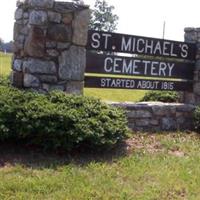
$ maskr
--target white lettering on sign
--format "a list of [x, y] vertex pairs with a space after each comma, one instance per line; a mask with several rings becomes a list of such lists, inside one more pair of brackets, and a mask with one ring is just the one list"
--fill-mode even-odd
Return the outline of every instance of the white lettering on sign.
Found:
[[188, 56], [188, 48], [189, 48], [187, 44], [183, 44], [181, 47], [182, 53], [181, 51], [181, 55], [184, 59], [185, 58]]
[[138, 39], [137, 42], [137, 52], [141, 53], [145, 52], [145, 43], [144, 39]]
[[104, 48], [107, 49], [108, 47], [108, 38], [112, 36], [110, 35], [112, 34], [104, 33], [101, 35], [106, 38], [105, 39]]
[[[160, 62], [160, 65], [159, 76], [166, 76], [166, 73], [165, 72], [167, 67], [166, 63], [162, 62]], [[169, 72], [170, 77], [171, 75], [171, 70], [172, 70], [170, 67]]]
[[174, 83], [172, 82], [163, 82], [161, 86], [161, 89], [164, 90], [174, 90]]
[[170, 55], [174, 57], [177, 57], [177, 54], [174, 53], [174, 44], [172, 42], [171, 47]]
[[160, 89], [158, 87], [159, 81], [151, 81], [147, 80], [149, 81], [143, 80], [141, 81], [139, 81], [137, 85], [137, 89], [150, 89], [155, 90]]
[[[189, 53], [189, 48], [188, 44], [184, 43], [181, 43], [170, 41], [147, 38], [136, 36], [119, 35], [115, 36], [114, 37], [112, 33], [100, 32], [93, 32], [91, 35], [91, 44], [90, 44], [93, 49], [99, 49], [113, 51], [113, 50], [121, 52], [137, 53], [144, 54], [167, 56], [176, 57], [187, 58]], [[116, 36], [116, 40], [114, 40], [115, 38]]]
[[164, 41], [163, 44], [163, 50], [162, 55], [169, 56], [170, 55], [169, 52], [169, 48], [171, 48], [170, 43], [171, 42]]
[[95, 33], [97, 32], [93, 33], [91, 37], [92, 39], [92, 41], [91, 46], [96, 49], [98, 49], [101, 45], [101, 37], [105, 38], [104, 39], [103, 42], [104, 40], [104, 45], [103, 45], [106, 50], [108, 47], [108, 41], [111, 36], [112, 38], [111, 34], [105, 33], [102, 34], [102, 35], [99, 33]]
[[138, 67], [138, 65], [140, 62], [140, 60], [133, 60], [132, 71], [133, 74], [139, 74], [141, 73], [137, 71]]
[[151, 75], [154, 76], [158, 75], [156, 71], [156, 67], [158, 64], [158, 62], [154, 62], [154, 60], [151, 64]]
[[151, 80], [146, 80], [132, 79], [114, 78], [102, 78], [104, 77], [100, 78], [100, 87], [105, 88], [118, 88], [133, 89], [137, 89], [154, 90], [174, 90], [175, 88], [175, 83], [171, 81], [167, 81]]
[[[121, 44], [120, 51], [124, 52], [125, 51], [136, 53], [147, 54], [156, 55], [167, 56], [178, 57], [178, 55], [179, 54], [175, 53], [175, 47], [173, 42], [169, 41], [158, 41], [151, 39], [146, 39], [133, 37], [129, 36], [129, 37], [122, 36], [121, 40]], [[180, 54], [182, 58], [186, 58], [188, 56], [188, 52], [189, 48], [187, 44], [179, 44]]]
[[128, 39], [128, 43], [125, 39], [125, 37], [122, 37], [121, 48], [122, 51], [131, 51], [132, 42], [132, 38], [131, 37]]
[[129, 59], [121, 57], [106, 57], [104, 60], [104, 72], [109, 73], [117, 74], [140, 75], [160, 76], [165, 77], [172, 77], [173, 73], [173, 68], [174, 70], [175, 63], [159, 61], [142, 60], [134, 59]]
[[172, 71], [175, 65], [174, 63], [170, 63], [172, 64], [168, 63], [169, 73], [169, 77], [173, 76], [172, 75]]
[[[191, 59], [192, 56], [193, 58], [194, 49], [191, 45], [191, 49], [189, 45], [190, 44], [180, 42], [163, 40], [154, 38], [150, 38], [137, 36], [132, 36], [112, 33], [104, 32], [99, 32], [91, 31], [90, 40], [90, 48], [94, 49], [98, 49], [104, 51], [111, 51], [133, 53], [146, 54], [150, 55], [167, 56], [187, 59], [187, 58]], [[191, 55], [189, 55], [189, 51], [191, 50], [192, 51]]]
[[146, 40], [145, 51], [146, 52], [150, 52], [148, 53], [153, 54], [153, 40], [148, 41], [150, 40]]
[[92, 36], [92, 41], [91, 46], [96, 49], [100, 47], [100, 39], [101, 37], [99, 33], [93, 33]]
[[153, 54], [160, 54], [161, 55], [162, 54], [161, 45], [159, 41], [156, 43], [156, 45], [154, 49]]
[[129, 60], [131, 61], [127, 64], [126, 60], [124, 58], [123, 60], [122, 67], [122, 71], [126, 72], [124, 73], [126, 74], [130, 74], [133, 64], [133, 60]]
[[104, 64], [104, 71], [108, 73], [112, 72], [112, 69], [113, 59], [109, 57], [107, 57], [106, 59], [105, 57]]
[[127, 79], [119, 79], [105, 78], [101, 78], [101, 87], [110, 88], [121, 88], [134, 89], [135, 87], [135, 81], [130, 79], [131, 80]]
[[116, 58], [114, 59], [114, 63], [113, 67], [114, 71], [112, 72], [116, 73], [120, 73], [120, 68], [119, 70], [120, 64], [119, 66], [119, 61], [123, 61], [122, 60], [121, 58]]

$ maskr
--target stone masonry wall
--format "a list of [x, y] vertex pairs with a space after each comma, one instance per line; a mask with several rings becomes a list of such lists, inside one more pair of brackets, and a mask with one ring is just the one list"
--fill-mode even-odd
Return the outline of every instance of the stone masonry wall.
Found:
[[168, 103], [154, 102], [144, 102], [140, 103], [112, 103], [112, 105], [123, 108], [126, 112], [128, 123], [129, 128], [133, 130], [134, 131], [148, 131], [146, 132], [155, 131], [163, 131], [186, 130], [191, 130], [193, 127], [193, 112], [195, 108], [195, 106], [190, 104]]
[[45, 92], [55, 89], [59, 89], [68, 93], [81, 94], [83, 90], [84, 82], [83, 84], [84, 77], [86, 53], [85, 47], [87, 42], [87, 37], [89, 18], [89, 10], [88, 6], [80, 5], [68, 2], [54, 2], [54, 0], [25, 0], [17, 2], [17, 9], [15, 13], [14, 36], [14, 53], [12, 79], [13, 85], [20, 88], [26, 88], [35, 90]]
[[183, 102], [185, 103], [189, 103], [198, 105], [200, 102], [200, 28], [185, 28], [185, 33], [184, 38], [185, 36], [185, 42], [194, 43], [196, 44], [197, 51], [196, 52], [196, 57], [194, 74], [193, 91], [192, 93], [186, 92], [184, 92], [184, 97]]

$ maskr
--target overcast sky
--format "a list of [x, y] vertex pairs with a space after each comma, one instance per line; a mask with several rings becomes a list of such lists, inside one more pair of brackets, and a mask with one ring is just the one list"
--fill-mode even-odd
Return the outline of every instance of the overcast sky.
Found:
[[[162, 38], [163, 26], [163, 22], [166, 21], [165, 39], [178, 40], [183, 41], [184, 31], [184, 27], [200, 27], [200, 0], [107, 0], [108, 3], [115, 6], [115, 12], [119, 17], [118, 32], [126, 34], [130, 34], [151, 37]], [[9, 41], [13, 39], [13, 34], [14, 12], [16, 8], [16, 0], [1, 0], [0, 13], [0, 37], [5, 41]], [[85, 0], [85, 3], [92, 6], [96, 0]]]

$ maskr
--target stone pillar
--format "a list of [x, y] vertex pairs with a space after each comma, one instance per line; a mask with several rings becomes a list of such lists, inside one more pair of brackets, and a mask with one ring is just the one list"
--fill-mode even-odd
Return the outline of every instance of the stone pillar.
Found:
[[194, 76], [193, 89], [193, 93], [188, 92], [184, 92], [184, 103], [199, 104], [200, 102], [200, 28], [185, 28], [185, 33], [184, 38], [185, 36], [185, 42], [194, 43], [195, 43], [197, 48], [196, 55], [196, 60], [194, 64], [195, 65]]
[[89, 7], [84, 5], [79, 5], [69, 2], [54, 2], [54, 0], [25, 0], [17, 2], [17, 9], [15, 13], [14, 36], [14, 55], [12, 69], [12, 84], [19, 88], [31, 89], [42, 92], [47, 92], [56, 89], [64, 91], [68, 93], [77, 94], [82, 94], [84, 85], [84, 74], [86, 62], [86, 52], [85, 48], [87, 41], [87, 37], [89, 18]]

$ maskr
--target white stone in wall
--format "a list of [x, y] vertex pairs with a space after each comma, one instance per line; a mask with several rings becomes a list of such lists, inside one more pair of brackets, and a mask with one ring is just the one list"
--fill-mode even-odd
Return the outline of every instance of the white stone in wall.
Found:
[[36, 59], [30, 58], [29, 60], [24, 62], [23, 65], [23, 71], [26, 73], [30, 73], [35, 74], [33, 73], [42, 74], [56, 74], [56, 66], [54, 62], [52, 61], [47, 61]]
[[29, 24], [32, 25], [42, 25], [40, 26], [46, 25], [48, 20], [47, 13], [44, 11], [37, 11], [33, 10], [30, 14], [29, 20]]
[[19, 20], [23, 18], [23, 9], [19, 8], [15, 11], [15, 20]]
[[66, 92], [70, 94], [82, 95], [82, 93], [84, 86], [84, 82], [82, 81], [83, 82], [79, 81], [71, 81], [67, 82], [66, 88]]
[[87, 35], [89, 19], [90, 13], [88, 9], [80, 11], [76, 13], [75, 14], [74, 19], [72, 23], [73, 31], [73, 43], [77, 45], [84, 46], [87, 44]]
[[63, 80], [82, 81], [84, 78], [84, 74], [86, 62], [86, 51], [84, 47], [71, 46], [69, 50], [67, 51], [62, 52], [61, 56], [59, 56], [59, 77], [62, 81]]
[[36, 77], [30, 74], [24, 74], [24, 87], [32, 88], [39, 87], [40, 83], [39, 79]]
[[30, 18], [29, 17], [29, 13], [28, 12], [24, 12], [23, 14], [23, 18], [26, 19]]
[[18, 72], [22, 71], [22, 67], [23, 61], [19, 59], [16, 59], [13, 64], [13, 69], [16, 71], [20, 71]]

